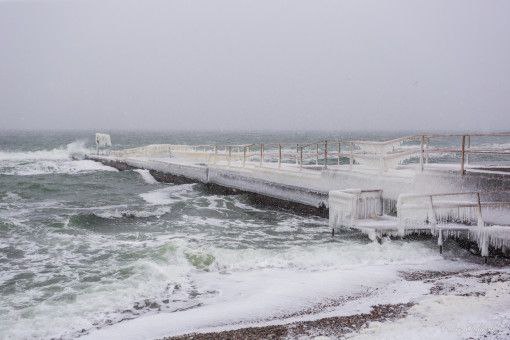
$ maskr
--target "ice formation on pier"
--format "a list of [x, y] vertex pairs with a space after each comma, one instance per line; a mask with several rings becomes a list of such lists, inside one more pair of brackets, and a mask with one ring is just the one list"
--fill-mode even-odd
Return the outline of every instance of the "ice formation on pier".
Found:
[[97, 147], [111, 147], [112, 145], [110, 135], [101, 133], [96, 133], [95, 138], [95, 140]]
[[167, 156], [171, 156], [171, 151], [173, 146], [169, 144], [154, 144], [145, 146], [127, 149], [119, 150], [112, 151], [111, 155], [118, 157], [146, 157]]
[[[386, 170], [400, 170], [398, 165], [419, 157], [422, 166], [429, 158], [442, 156], [440, 152], [448, 149], [429, 148], [423, 136], [410, 136], [386, 142], [355, 141], [349, 142], [350, 150], [341, 149], [338, 141], [337, 163], [330, 168], [320, 164], [320, 157], [327, 157], [326, 142], [323, 148], [320, 143], [287, 145], [275, 144], [207, 145], [189, 145], [157, 144], [111, 152], [110, 154], [131, 167], [152, 170], [206, 183], [210, 183], [315, 207], [323, 207], [330, 188], [376, 188], [385, 190], [384, 200], [381, 190], [369, 190], [353, 189], [329, 191], [329, 219], [331, 228], [344, 227], [357, 229], [374, 239], [384, 235], [401, 236], [418, 233], [425, 233], [437, 236], [440, 244], [448, 237], [461, 237], [476, 240], [485, 255], [489, 245], [500, 248], [509, 243], [502, 232], [496, 232], [494, 228], [484, 229], [486, 225], [497, 225], [506, 224], [508, 219], [508, 203], [503, 207], [494, 206], [495, 198], [491, 197], [483, 203], [474, 193], [453, 193], [428, 195], [402, 194], [395, 200], [398, 194], [404, 192], [420, 192], [429, 187], [425, 173], [417, 180], [407, 167], [399, 174], [395, 171], [387, 174]], [[446, 180], [449, 184], [440, 183], [432, 188], [445, 187], [444, 191], [452, 190], [453, 184]], [[346, 156], [355, 162], [347, 167], [340, 158]], [[375, 176], [371, 168], [380, 169], [380, 176]], [[149, 173], [142, 172], [142, 176], [147, 180]], [[444, 177], [451, 177], [445, 173], [437, 172]], [[353, 164], [361, 165], [353, 169]]]
[[334, 191], [329, 191], [329, 214], [330, 226], [335, 227], [354, 227], [357, 220], [374, 218], [382, 215], [383, 206], [382, 203], [381, 190], [375, 190], [367, 191], [363, 190], [352, 190]]
[[506, 251], [510, 246], [510, 236], [508, 226], [486, 226], [482, 211], [490, 217], [490, 213], [503, 208], [502, 206], [484, 209], [484, 203], [479, 201], [479, 193], [454, 193], [452, 194], [424, 195], [399, 195], [397, 206], [400, 228], [410, 230], [429, 227], [431, 234], [438, 236], [438, 245], [443, 245], [443, 240], [450, 237], [457, 238], [465, 237], [476, 242], [483, 256], [489, 256], [489, 246]]
[[485, 203], [481, 203], [476, 193], [453, 193], [451, 194], [421, 195], [407, 194], [400, 194], [397, 203], [398, 216], [401, 224], [405, 226], [418, 225], [425, 225], [443, 223], [459, 223], [471, 225], [475, 224], [481, 227], [485, 225], [482, 216], [482, 212]]
[[362, 165], [373, 168], [378, 168], [382, 170], [387, 170], [391, 168], [394, 168], [408, 160], [419, 156], [420, 150], [414, 146], [411, 148], [402, 148], [403, 144], [406, 140], [404, 139], [398, 139], [386, 142], [377, 142], [361, 141], [356, 143], [355, 145], [357, 149], [354, 156], [355, 156], [356, 162]]

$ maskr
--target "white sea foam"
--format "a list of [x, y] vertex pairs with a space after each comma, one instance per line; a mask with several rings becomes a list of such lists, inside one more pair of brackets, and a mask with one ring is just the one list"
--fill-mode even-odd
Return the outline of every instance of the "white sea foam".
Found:
[[[17, 311], [10, 311], [12, 318], [19, 319], [14, 323], [6, 322], [0, 325], [0, 333], [7, 338], [48, 338], [64, 336], [64, 338], [74, 337], [72, 334], [82, 329], [90, 329], [103, 323], [108, 319], [117, 321], [126, 316], [120, 311], [133, 306], [134, 301], [143, 301], [144, 297], [151, 296], [161, 296], [170, 282], [180, 286], [184, 292], [188, 292], [192, 289], [186, 277], [187, 267], [168, 263], [158, 264], [152, 261], [139, 260], [129, 268], [112, 268], [112, 273], [116, 274], [120, 270], [132, 270], [136, 274], [122, 280], [104, 278], [102, 284], [81, 292], [76, 302], [72, 300], [78, 289], [73, 287], [66, 289], [60, 294], [45, 302], [38, 304], [30, 310], [33, 316], [20, 318]], [[38, 298], [37, 294], [26, 295], [26, 302], [16, 300], [17, 306]], [[68, 264], [57, 261], [57, 265], [64, 266]], [[44, 275], [39, 275], [40, 281], [44, 281]], [[110, 311], [108, 312], [98, 313], [98, 311]]]
[[0, 195], [0, 201], [9, 202], [14, 202], [21, 201], [22, 199], [22, 197], [15, 193], [11, 192], [6, 192], [3, 196], [2, 198]]
[[160, 207], [152, 211], [147, 209], [143, 210], [116, 209], [112, 211], [108, 211], [96, 212], [95, 215], [99, 217], [106, 218], [112, 218], [135, 217], [141, 218], [156, 217], [158, 218], [170, 211], [169, 207]]
[[194, 184], [185, 184], [181, 185], [176, 185], [170, 186], [160, 189], [155, 190], [145, 193], [139, 195], [148, 203], [154, 205], [165, 205], [170, 204], [187, 199], [186, 193], [192, 191]]
[[155, 178], [151, 175], [149, 170], [143, 169], [135, 169], [134, 171], [140, 174], [143, 180], [148, 184], [156, 184], [158, 183]]
[[48, 174], [74, 174], [97, 171], [118, 171], [115, 169], [90, 160], [76, 160], [56, 161], [38, 160], [40, 161], [22, 164], [17, 164], [13, 167], [9, 169], [3, 169], [2, 174], [24, 176]]
[[91, 151], [85, 147], [85, 142], [79, 140], [68, 144], [64, 147], [57, 148], [50, 150], [24, 151], [0, 151], [0, 160], [65, 160], [70, 158], [74, 154], [84, 154]]
[[93, 161], [80, 159], [88, 151], [85, 147], [84, 141], [76, 141], [69, 144], [65, 147], [57, 148], [50, 150], [26, 151], [0, 151], [0, 174], [24, 176], [33, 175], [50, 174], [54, 173], [59, 174], [73, 174], [96, 171], [118, 171], [115, 169]]
[[[91, 338], [133, 339], [144, 338], [155, 338], [214, 327], [231, 327], [240, 323], [263, 322], [301, 311], [322, 302], [386, 287], [397, 279], [397, 270], [426, 265], [441, 268], [445, 263], [435, 250], [418, 243], [392, 242], [365, 244], [350, 241], [343, 243], [319, 243], [273, 249], [254, 248], [238, 249], [227, 249], [202, 242], [198, 245], [186, 234], [165, 233], [143, 242], [125, 239], [114, 241], [106, 235], [86, 233], [87, 248], [96, 256], [105, 256], [110, 253], [120, 254], [129, 249], [135, 254], [151, 249], [150, 255], [144, 255], [138, 260], [120, 267], [114, 256], [100, 268], [109, 268], [107, 274], [101, 273], [101, 285], [92, 285], [87, 289], [81, 289], [72, 285], [52, 299], [31, 307], [32, 318], [18, 317], [22, 310], [11, 310], [7, 320], [18, 320], [0, 325], [0, 334], [5, 337], [28, 338], [71, 337], [84, 328]], [[54, 257], [52, 264], [63, 269], [65, 275], [72, 275], [73, 267], [81, 263], [72, 252], [77, 241], [75, 235], [58, 234], [58, 256]], [[129, 315], [121, 312], [132, 307], [135, 301], [143, 301], [147, 298], [160, 303], [164, 299], [171, 299], [167, 309], [158, 314], [150, 310], [136, 319], [115, 323]], [[20, 305], [38, 297], [43, 291], [31, 290], [25, 301], [5, 301], [5, 303]], [[203, 220], [214, 227], [223, 221], [207, 218]], [[188, 185], [168, 187], [186, 192]], [[39, 257], [28, 262], [44, 265]], [[134, 273], [124, 278], [121, 273], [130, 270]], [[105, 319], [113, 320], [116, 325], [108, 326]], [[37, 280], [46, 280], [41, 272]], [[26, 256], [40, 256], [33, 251]], [[45, 272], [43, 267], [34, 270]], [[196, 221], [183, 219], [191, 224]], [[249, 230], [258, 228], [245, 227]]]
[[62, 160], [69, 159], [69, 153], [66, 149], [62, 148], [57, 148], [59, 149], [47, 150], [32, 151], [18, 152], [12, 152], [0, 151], [0, 160], [20, 161], [21, 160], [25, 161], [34, 160]]
[[[362, 245], [344, 248], [337, 245], [293, 248], [286, 251], [242, 250], [209, 249], [204, 252], [193, 250], [187, 250], [202, 257], [206, 254], [213, 254], [217, 267], [213, 263], [207, 270], [191, 271], [188, 275], [201, 291], [220, 292], [201, 300], [202, 306], [179, 312], [149, 315], [91, 332], [87, 338], [131, 339], [156, 338], [209, 329], [215, 327], [224, 328], [237, 327], [241, 324], [251, 325], [255, 323], [267, 322], [276, 318], [284, 318], [325, 302], [361, 294], [368, 296], [399, 281], [398, 271], [404, 269], [415, 269], [419, 267], [428, 267], [442, 268], [456, 265], [445, 261], [430, 249], [420, 246], [389, 242], [382, 246], [374, 244], [367, 247]], [[371, 303], [353, 304], [344, 313], [366, 312]], [[405, 292], [406, 283], [390, 287], [394, 290], [400, 289]], [[421, 289], [413, 293], [418, 296], [424, 293]], [[389, 295], [382, 296], [385, 300]]]

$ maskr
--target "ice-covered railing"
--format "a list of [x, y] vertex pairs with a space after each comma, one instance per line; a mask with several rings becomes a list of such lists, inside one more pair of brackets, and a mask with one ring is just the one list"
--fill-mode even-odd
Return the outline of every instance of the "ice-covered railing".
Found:
[[154, 144], [141, 147], [111, 151], [111, 156], [124, 157], [178, 157], [203, 158], [206, 162], [211, 154], [212, 146], [208, 145], [190, 145], [168, 144]]
[[382, 215], [383, 211], [382, 194], [382, 190], [365, 190], [351, 189], [349, 190], [340, 190], [330, 191], [328, 200], [329, 212], [329, 222], [331, 227], [355, 227], [358, 220], [374, 218]]
[[[174, 157], [189, 158], [210, 164], [226, 164], [230, 166], [275, 166], [279, 168], [286, 164], [295, 164], [298, 168], [323, 169], [330, 167], [337, 170], [374, 169], [380, 172], [397, 169], [402, 165], [408, 167], [416, 163], [419, 171], [432, 167], [433, 163], [448, 163], [451, 169], [456, 162], [462, 175], [467, 170], [474, 171], [495, 170], [502, 166], [510, 167], [510, 133], [493, 133], [491, 134], [464, 134], [460, 135], [434, 134], [413, 135], [386, 141], [338, 140], [326, 140], [309, 143], [269, 143], [217, 145], [183, 145], [161, 144], [123, 150], [112, 151], [112, 155], [139, 157]], [[507, 162], [504, 157], [509, 157]]]
[[480, 193], [469, 192], [467, 193], [451, 193], [426, 195], [404, 194], [399, 195], [397, 202], [397, 215], [402, 226], [407, 227], [411, 227], [429, 225], [433, 226], [439, 223], [446, 223], [451, 222], [467, 224], [477, 224], [482, 227], [484, 223], [482, 216], [482, 206], [488, 203], [480, 201]]
[[414, 163], [418, 165], [418, 170], [423, 171], [428, 168], [434, 168], [433, 164], [442, 163], [450, 164], [453, 168], [457, 162], [460, 174], [464, 174], [466, 170], [474, 171], [489, 170], [496, 170], [502, 166], [508, 168], [510, 164], [510, 132], [502, 133], [456, 134], [428, 134], [409, 136], [387, 141], [378, 142], [370, 141], [351, 141], [342, 143], [347, 146], [347, 151], [341, 155], [350, 159], [350, 163], [384, 171], [397, 168], [402, 165], [409, 166]]
[[119, 150], [112, 150], [110, 154], [117, 157], [144, 157], [167, 156], [171, 156], [171, 151], [172, 145], [168, 144], [152, 144], [154, 145], [149, 145], [141, 147], [132, 148]]
[[356, 163], [366, 167], [374, 168], [385, 171], [391, 168], [395, 168], [400, 164], [418, 155], [418, 150], [409, 147], [403, 148], [404, 144], [415, 141], [420, 137], [414, 136], [407, 136], [405, 137], [399, 138], [387, 141], [354, 141], [350, 143], [350, 155], [355, 159]]
[[377, 229], [363, 226], [365, 221], [369, 219], [377, 219], [383, 215], [383, 207], [382, 190], [367, 190], [352, 189], [348, 190], [341, 190], [330, 191], [328, 200], [329, 214], [329, 225], [332, 229], [333, 235], [336, 228], [355, 228], [368, 235], [369, 238], [374, 241], [378, 238], [379, 233]]
[[[510, 203], [507, 199], [510, 193], [505, 191], [497, 192], [468, 192], [448, 193], [424, 195], [420, 194], [400, 194], [397, 203], [397, 214], [399, 221], [399, 226], [403, 234], [408, 230], [421, 229], [429, 227], [432, 234], [438, 234], [438, 244], [442, 247], [443, 237], [454, 236], [458, 237], [460, 232], [467, 232], [469, 237], [477, 242], [481, 250], [483, 256], [487, 256], [489, 244], [497, 248], [510, 247]], [[483, 200], [486, 196], [490, 201]], [[498, 220], [498, 215], [504, 218]], [[499, 224], [494, 227], [493, 223]]]
[[[457, 162], [461, 174], [465, 173], [466, 168], [473, 169], [480, 169], [480, 160], [492, 160], [493, 164], [508, 165], [501, 158], [510, 154], [510, 133], [490, 133], [488, 134], [464, 134], [460, 135], [448, 134], [430, 134], [408, 136], [386, 141], [334, 140], [327, 140], [308, 143], [284, 143], [251, 144], [243, 146], [236, 155], [244, 167], [249, 162], [258, 162], [260, 166], [271, 163], [277, 163], [279, 168], [284, 163], [294, 163], [300, 167], [324, 169], [331, 165], [333, 169], [339, 169], [339, 165], [347, 165], [349, 170], [360, 168], [371, 168], [382, 172], [392, 169], [396, 169], [402, 165], [408, 166], [414, 163], [418, 165], [418, 170], [422, 171], [431, 163], [447, 163], [453, 166]], [[498, 139], [505, 139], [497, 143], [481, 143], [485, 140]], [[471, 143], [475, 139], [479, 140], [477, 144]], [[505, 144], [504, 140], [508, 139], [509, 143]]]
[[460, 174], [464, 175], [466, 171], [496, 170], [510, 167], [510, 132], [502, 132], [500, 133], [482, 133], [460, 134], [431, 134], [421, 136], [419, 162], [421, 171], [427, 168], [428, 165], [434, 163], [457, 163]]

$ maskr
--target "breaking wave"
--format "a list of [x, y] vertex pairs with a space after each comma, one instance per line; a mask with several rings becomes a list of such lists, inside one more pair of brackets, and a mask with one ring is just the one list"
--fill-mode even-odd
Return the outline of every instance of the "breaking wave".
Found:
[[0, 161], [8, 160], [9, 161], [53, 160], [65, 160], [69, 159], [74, 155], [83, 155], [90, 151], [85, 145], [85, 141], [78, 140], [68, 144], [64, 147], [57, 148], [50, 150], [24, 151], [0, 151]]
[[143, 180], [148, 184], [156, 184], [158, 183], [155, 178], [151, 175], [149, 170], [141, 169], [135, 169], [134, 171], [140, 174]]
[[57, 148], [50, 150], [24, 151], [0, 151], [0, 174], [26, 176], [48, 174], [73, 174], [96, 171], [116, 171], [116, 169], [109, 167], [93, 161], [83, 159], [85, 154], [90, 151], [85, 145], [85, 141], [75, 141], [63, 147]]
[[160, 208], [153, 211], [143, 210], [120, 210], [100, 212], [82, 213], [74, 215], [69, 218], [69, 223], [72, 225], [85, 228], [89, 227], [93, 227], [101, 225], [109, 226], [113, 223], [117, 222], [122, 223], [128, 222], [130, 220], [148, 218], [159, 218], [171, 210], [169, 209]]
[[184, 184], [180, 185], [175, 185], [151, 191], [139, 195], [148, 203], [154, 205], [166, 205], [181, 201], [188, 198], [186, 194], [192, 191], [195, 184]]

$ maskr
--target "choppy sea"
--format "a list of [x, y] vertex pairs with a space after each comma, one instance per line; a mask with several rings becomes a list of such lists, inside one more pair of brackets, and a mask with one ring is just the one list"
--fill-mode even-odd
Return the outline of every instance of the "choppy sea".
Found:
[[[356, 232], [342, 231], [332, 239], [326, 218], [299, 215], [273, 207], [258, 206], [245, 195], [218, 195], [197, 184], [177, 185], [158, 183], [145, 171], [120, 171], [88, 160], [72, 160], [73, 152], [84, 152], [92, 147], [93, 135], [91, 131], [38, 132], [0, 131], [0, 338], [75, 338], [144, 318], [164, 317], [167, 325], [173, 322], [177, 326], [169, 329], [183, 332], [207, 327], [264, 321], [299, 315], [316, 305], [327, 305], [342, 296], [374, 293], [374, 287], [396, 282], [398, 270], [434, 263], [447, 263], [438, 253], [433, 241], [386, 240], [383, 244], [373, 243]], [[112, 132], [112, 142], [119, 148], [155, 143], [178, 143], [195, 144], [257, 141], [261, 140], [298, 141], [345, 137], [368, 137], [361, 135], [302, 133], [270, 133]], [[376, 137], [397, 137], [400, 132]]]

